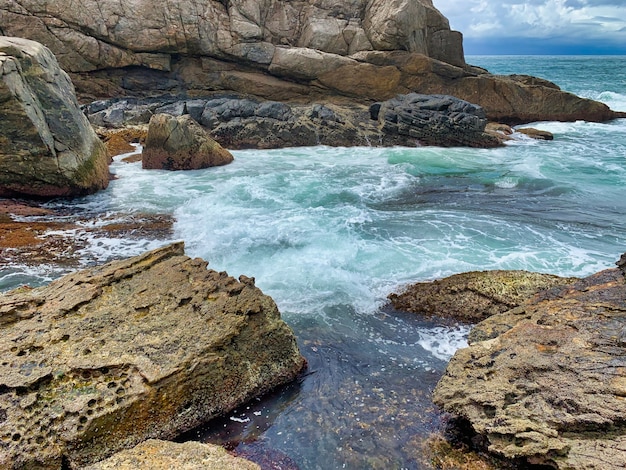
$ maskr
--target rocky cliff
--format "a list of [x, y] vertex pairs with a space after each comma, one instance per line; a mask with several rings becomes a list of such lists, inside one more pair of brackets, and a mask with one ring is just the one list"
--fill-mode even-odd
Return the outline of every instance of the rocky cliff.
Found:
[[24, 195], [42, 197], [67, 196], [85, 194], [107, 187], [109, 179], [107, 151], [78, 106], [73, 86], [67, 74], [60, 69], [53, 54], [39, 43], [19, 38], [0, 37], [0, 196]]
[[407, 93], [449, 94], [482, 106], [490, 119], [515, 123], [545, 119], [603, 121], [617, 116], [604, 105], [560, 91], [555, 85], [522, 77], [496, 77], [465, 63], [460, 33], [450, 30], [448, 22], [429, 0], [351, 0], [343, 2], [328, 0], [295, 1], [279, 0], [185, 0], [177, 2], [159, 2], [151, 0], [86, 0], [76, 8], [67, 8], [67, 3], [59, 0], [43, 2], [36, 0], [0, 0], [0, 30], [5, 34], [36, 39], [53, 50], [85, 99], [128, 95], [141, 96], [163, 94], [205, 96], [216, 91], [232, 91], [270, 100], [308, 102], [321, 99], [325, 102], [356, 101], [367, 104]]

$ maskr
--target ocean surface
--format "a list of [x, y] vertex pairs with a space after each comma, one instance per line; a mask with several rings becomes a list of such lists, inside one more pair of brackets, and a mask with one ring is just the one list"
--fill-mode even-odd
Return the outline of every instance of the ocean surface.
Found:
[[[73, 202], [53, 201], [48, 205], [89, 215], [95, 225], [112, 214], [156, 213], [175, 217], [173, 240], [185, 240], [187, 254], [205, 258], [213, 269], [255, 277], [257, 286], [275, 299], [283, 316], [298, 336], [300, 347], [309, 362], [308, 374], [292, 385], [189, 434], [189, 438], [225, 444], [247, 455], [262, 455], [302, 469], [431, 469], [423, 449], [428, 436], [442, 427], [442, 417], [430, 400], [431, 392], [455, 349], [464, 346], [468, 328], [391, 310], [385, 297], [410, 282], [429, 280], [469, 270], [518, 269], [581, 277], [612, 266], [626, 248], [626, 119], [604, 124], [543, 122], [531, 125], [554, 133], [554, 142], [535, 141], [521, 136], [503, 148], [487, 150], [456, 148], [295, 148], [267, 151], [236, 151], [233, 165], [193, 172], [141, 171], [141, 163], [124, 163], [118, 156], [111, 169], [117, 176], [108, 190]], [[604, 102], [614, 109], [626, 111], [626, 57], [470, 56], [467, 61], [499, 74], [522, 73], [549, 79], [565, 90]], [[122, 241], [74, 231], [67, 236], [81, 237], [87, 244], [79, 253], [84, 266], [140, 253], [172, 241], [136, 238]], [[41, 284], [64, 273], [63, 266], [1, 266], [0, 289], [5, 290], [27, 282]]]

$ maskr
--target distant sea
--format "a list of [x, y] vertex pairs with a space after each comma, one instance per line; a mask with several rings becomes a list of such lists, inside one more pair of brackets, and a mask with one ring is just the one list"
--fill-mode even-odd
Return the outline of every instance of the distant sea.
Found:
[[[258, 400], [204, 429], [191, 433], [189, 438], [228, 444], [244, 453], [281, 458], [304, 469], [427, 469], [422, 447], [427, 436], [441, 427], [441, 417], [428, 397], [454, 351], [466, 344], [467, 325], [445, 326], [438, 321], [390, 311], [385, 296], [410, 282], [429, 280], [468, 270], [518, 269], [581, 277], [612, 266], [626, 248], [626, 119], [603, 124], [543, 122], [530, 125], [554, 133], [555, 141], [542, 142], [520, 137], [503, 148], [487, 150], [459, 148], [295, 148], [267, 151], [236, 151], [234, 164], [209, 170], [171, 173], [141, 170], [140, 163], [123, 163], [118, 156], [111, 169], [118, 177], [106, 191], [71, 202], [55, 201], [48, 205], [89, 214], [96, 225], [103, 216], [147, 212], [172, 214], [176, 221], [174, 239], [184, 239], [188, 254], [208, 259], [211, 268], [255, 277], [257, 285], [276, 300], [285, 320], [290, 324], [310, 365], [307, 377], [267, 399]], [[530, 74], [551, 80], [565, 90], [604, 102], [614, 109], [626, 111], [626, 56], [469, 56], [466, 61], [498, 74]], [[112, 240], [74, 231], [67, 236], [80, 237], [88, 244], [78, 254], [86, 265], [132, 255], [163, 244], [166, 240]], [[37, 285], [61, 274], [64, 269], [54, 266], [12, 266], [2, 266], [0, 289], [6, 290], [28, 281]]]

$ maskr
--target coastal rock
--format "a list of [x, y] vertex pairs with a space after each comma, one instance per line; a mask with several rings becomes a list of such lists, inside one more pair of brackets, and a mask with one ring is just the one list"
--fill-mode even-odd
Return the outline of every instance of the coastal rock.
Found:
[[517, 128], [516, 131], [536, 140], [554, 140], [554, 135], [550, 132], [533, 128]]
[[480, 107], [451, 96], [441, 95], [425, 95], [413, 93], [406, 95], [402, 95], [382, 103], [377, 103], [370, 108], [372, 118], [378, 119], [384, 133], [410, 136], [425, 144], [454, 146], [455, 145], [475, 147], [493, 147], [501, 145], [501, 140], [494, 136], [485, 132], [487, 121], [484, 111]]
[[563, 469], [621, 469], [626, 467], [626, 401], [626, 283], [623, 272], [618, 269], [610, 269], [568, 285], [541, 292], [519, 307], [493, 316], [478, 324], [470, 334], [469, 347], [456, 352], [434, 392], [434, 401], [445, 410], [468, 420], [474, 430], [486, 438], [488, 450], [509, 458], [525, 458], [528, 462]]
[[570, 284], [578, 279], [574, 278], [565, 278], [553, 275], [519, 271], [494, 270], [488, 271], [461, 273], [431, 282], [421, 282], [410, 285], [402, 293], [389, 295], [389, 299], [397, 310], [456, 319], [464, 322], [473, 323], [481, 321], [491, 316], [513, 309], [526, 301], [539, 292], [558, 286]]
[[254, 286], [254, 280], [241, 275], [239, 282], [225, 273], [208, 270], [206, 261], [185, 256], [181, 242], [139, 256], [70, 274], [46, 286], [34, 289], [22, 288], [0, 295], [0, 413], [3, 423], [0, 439], [0, 468], [76, 468], [99, 461], [118, 451], [150, 438], [170, 439], [296, 377], [306, 363], [299, 352], [292, 332], [282, 320], [274, 302]]
[[0, 147], [0, 196], [52, 197], [88, 194], [107, 187], [109, 179], [108, 165], [109, 161], [105, 148], [82, 113], [76, 100], [73, 86], [67, 74], [60, 69], [55, 58], [49, 50], [36, 42], [18, 38], [0, 37]]
[[169, 470], [173, 469], [180, 470], [261, 470], [257, 464], [228, 454], [224, 448], [218, 446], [191, 441], [180, 443], [150, 439], [130, 449], [122, 451], [105, 460], [83, 468], [83, 470]]
[[481, 106], [490, 120], [513, 124], [545, 120], [577, 120], [604, 121], [626, 115], [611, 111], [606, 105], [563, 92], [546, 80], [521, 75], [497, 76], [465, 63], [461, 34], [450, 29], [448, 20], [434, 7], [432, 0], [353, 0], [342, 2], [293, 0], [233, 1], [206, 0], [171, 2], [140, 2], [132, 9], [115, 0], [86, 1], [77, 9], [67, 8], [65, 2], [55, 0], [42, 3], [37, 0], [0, 0], [0, 30], [7, 34], [38, 40], [52, 49], [65, 69], [70, 73], [84, 100], [125, 96], [145, 97], [158, 95], [201, 96], [216, 92], [233, 92], [267, 100], [299, 102], [303, 104], [352, 102], [366, 105], [418, 90], [422, 93], [451, 95]]
[[150, 120], [146, 140], [142, 155], [142, 165], [144, 169], [182, 170], [201, 169], [216, 166], [225, 165], [233, 161], [233, 156], [225, 149], [208, 135], [206, 131], [190, 116], [186, 114], [177, 117], [166, 114], [155, 114]]

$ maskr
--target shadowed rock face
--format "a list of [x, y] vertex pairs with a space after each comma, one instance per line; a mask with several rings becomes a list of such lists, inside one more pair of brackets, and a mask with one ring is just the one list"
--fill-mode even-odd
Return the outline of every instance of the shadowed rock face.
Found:
[[434, 393], [434, 401], [448, 411], [467, 419], [475, 430], [487, 438], [490, 450], [509, 458], [522, 457], [533, 463], [544, 464], [563, 469], [621, 469], [626, 467], [626, 329], [626, 284], [622, 270], [612, 268], [569, 285], [542, 292], [516, 308], [489, 318], [475, 326], [469, 337], [470, 347], [457, 351]]
[[74, 468], [103, 459], [118, 450], [131, 447], [148, 438], [171, 438], [235, 407], [250, 399], [292, 379], [301, 371], [305, 363], [299, 352], [292, 332], [282, 320], [274, 302], [253, 285], [253, 280], [242, 276], [238, 281], [224, 273], [207, 270], [205, 261], [185, 256], [181, 242], [132, 258], [68, 275], [42, 288], [17, 290], [0, 295], [0, 414], [0, 468], [61, 468], [62, 460]]
[[367, 105], [412, 92], [451, 95], [482, 106], [490, 120], [513, 124], [543, 120], [579, 120], [604, 121], [620, 116], [604, 105], [560, 91], [554, 84], [522, 76], [496, 77], [465, 63], [461, 34], [450, 30], [448, 21], [429, 0], [351, 0], [342, 2], [329, 0], [233, 0], [229, 1], [205, 0], [162, 2], [151, 0], [86, 0], [77, 8], [68, 8], [64, 1], [0, 0], [0, 30], [7, 34], [35, 39], [52, 49], [86, 100], [107, 97], [164, 95], [208, 96], [212, 92], [230, 91], [277, 101], [316, 102], [357, 102]]
[[49, 50], [36, 42], [17, 38], [0, 37], [0, 196], [25, 196], [50, 197], [88, 194], [107, 187], [109, 178], [107, 153], [105, 149], [79, 108], [70, 79], [59, 67], [55, 58]]

